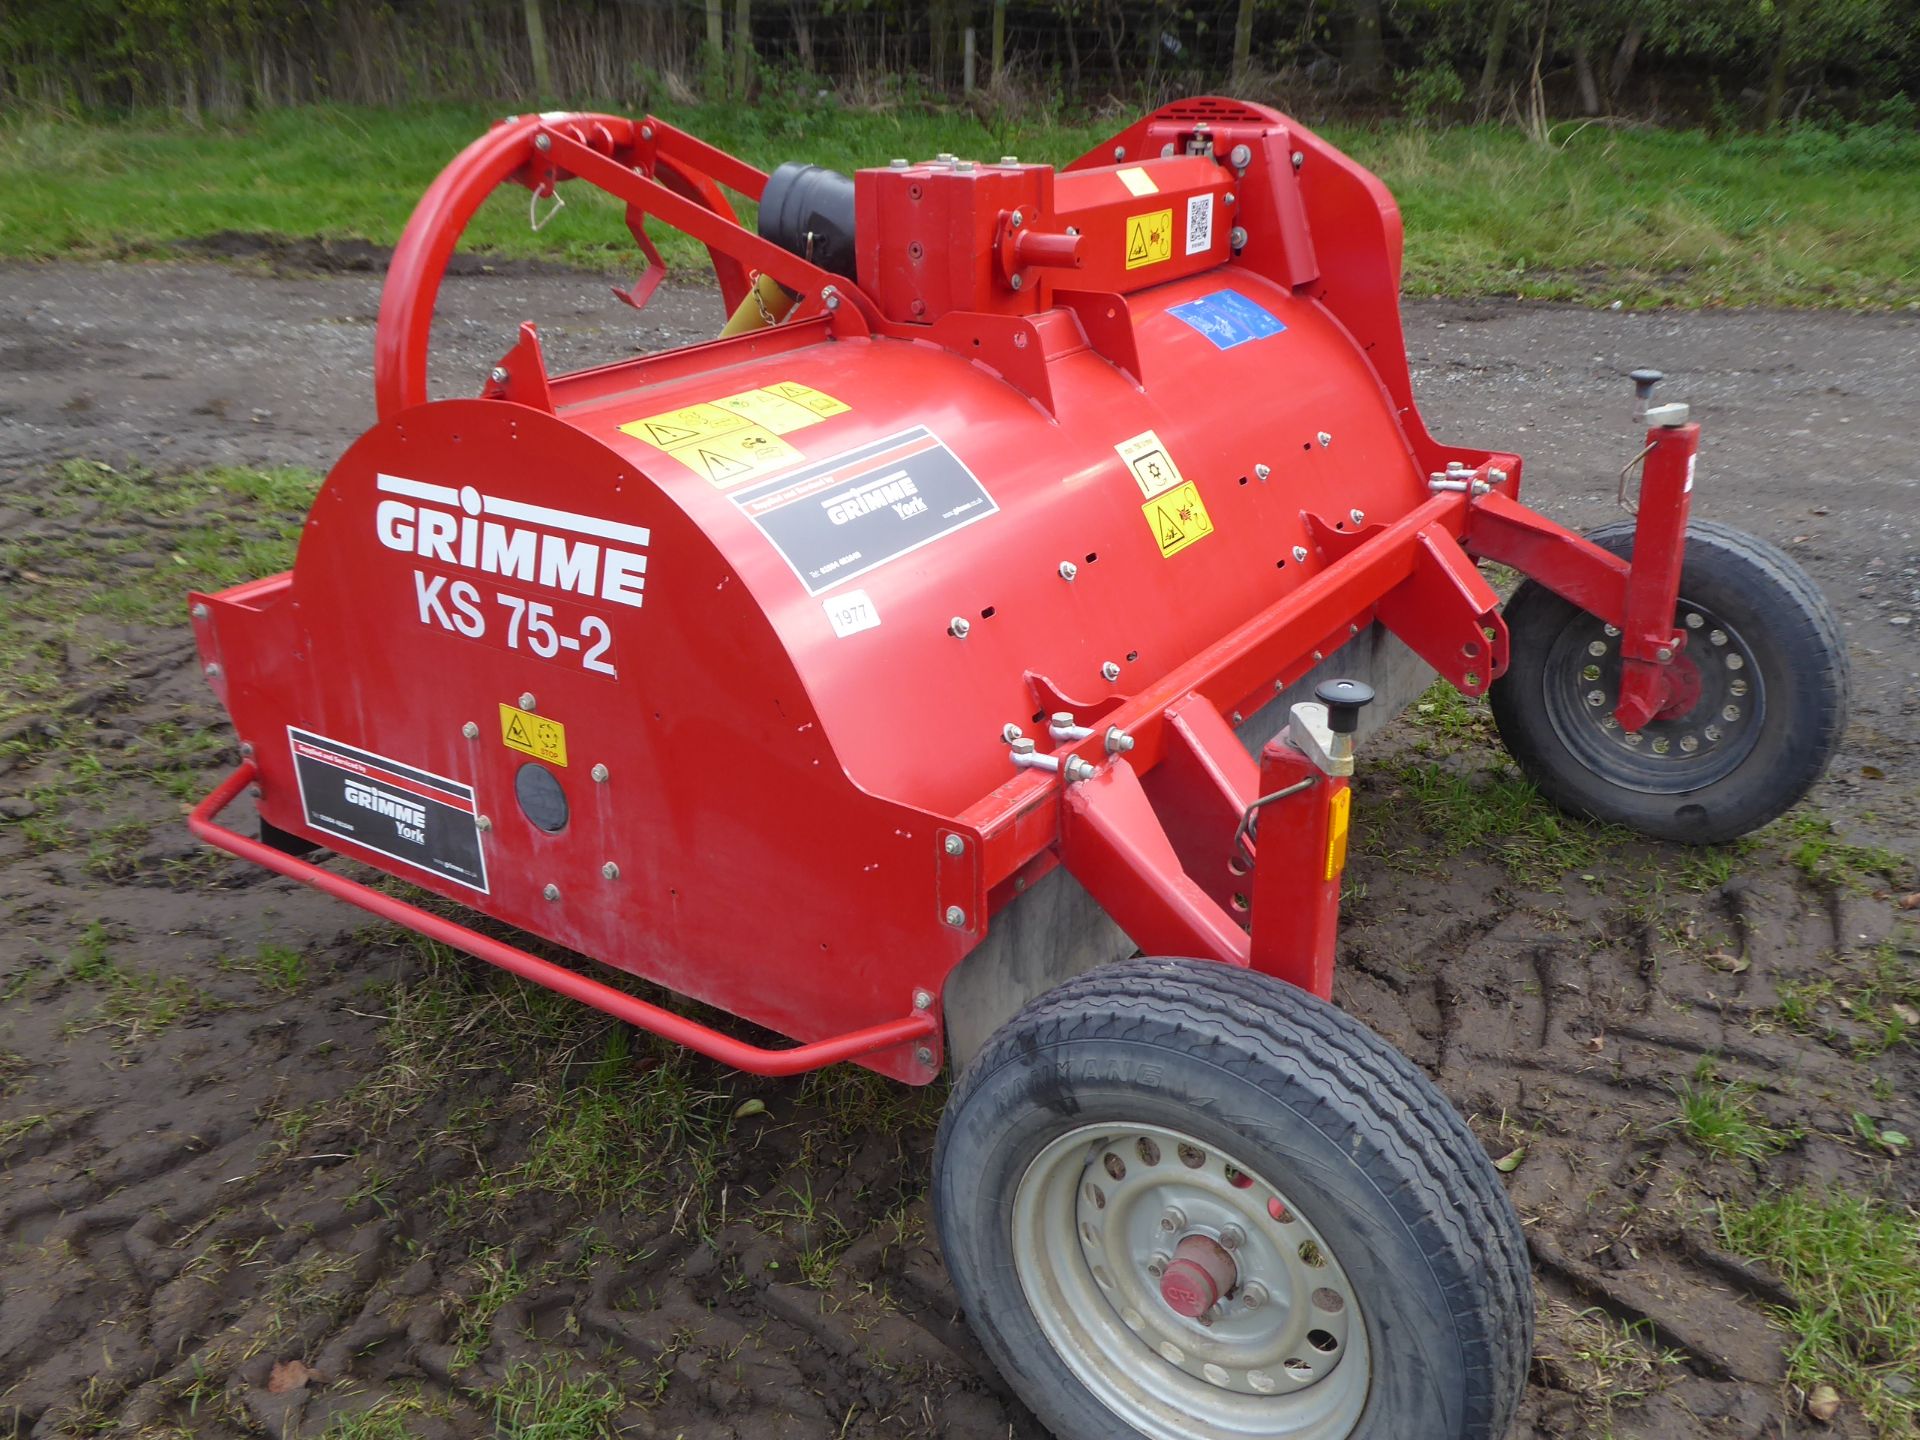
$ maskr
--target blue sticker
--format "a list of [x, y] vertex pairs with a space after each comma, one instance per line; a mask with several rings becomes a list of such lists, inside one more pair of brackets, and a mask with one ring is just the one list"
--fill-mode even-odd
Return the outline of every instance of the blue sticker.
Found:
[[1203, 335], [1218, 349], [1227, 350], [1248, 342], [1284, 332], [1287, 327], [1267, 310], [1235, 290], [1225, 289], [1204, 297], [1169, 308], [1168, 312]]

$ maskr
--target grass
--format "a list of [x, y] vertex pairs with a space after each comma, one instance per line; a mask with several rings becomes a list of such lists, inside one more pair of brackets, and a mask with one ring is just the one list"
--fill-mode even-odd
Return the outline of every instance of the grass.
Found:
[[[1380, 174], [1399, 198], [1407, 233], [1405, 286], [1410, 294], [1511, 295], [1593, 301], [1898, 306], [1920, 303], [1920, 137], [1887, 127], [1749, 137], [1585, 127], [1538, 147], [1515, 130], [1481, 127], [1435, 130], [1405, 123], [1371, 127], [1329, 125], [1322, 133]], [[495, 117], [478, 107], [424, 106], [393, 110], [328, 106], [266, 112], [235, 123], [202, 125], [152, 115], [101, 123], [18, 114], [0, 118], [0, 255], [38, 257], [149, 254], [224, 231], [392, 242], [436, 171]], [[765, 168], [793, 158], [845, 169], [944, 151], [1064, 162], [1104, 140], [1114, 126], [1036, 116], [986, 124], [966, 111], [859, 110], [828, 101], [801, 106], [665, 107], [659, 115]], [[616, 203], [583, 193], [539, 235], [530, 234], [524, 193], [495, 196], [472, 223], [470, 244], [503, 256], [545, 256], [597, 267], [635, 263]], [[695, 263], [692, 244], [670, 235], [669, 263]]]
[[1444, 759], [1417, 759], [1381, 768], [1412, 807], [1415, 822], [1426, 832], [1415, 861], [1425, 868], [1473, 848], [1483, 849], [1500, 862], [1516, 882], [1537, 889], [1558, 890], [1567, 875], [1595, 867], [1607, 845], [1625, 837], [1625, 832], [1573, 818], [1553, 806], [1503, 758], [1484, 770], [1466, 770]]
[[1758, 1088], [1748, 1082], [1720, 1078], [1714, 1057], [1706, 1056], [1697, 1064], [1693, 1077], [1676, 1088], [1681, 1110], [1680, 1125], [1687, 1138], [1707, 1153], [1723, 1159], [1763, 1162], [1799, 1138], [1799, 1131], [1772, 1126], [1759, 1113], [1752, 1099]]
[[1786, 849], [1787, 860], [1807, 878], [1819, 884], [1847, 889], [1856, 893], [1869, 893], [1879, 884], [1896, 880], [1909, 868], [1906, 859], [1882, 846], [1848, 843], [1838, 838], [1834, 821], [1817, 813], [1802, 811], [1784, 817], [1771, 828]]
[[1834, 1385], [1885, 1436], [1911, 1436], [1920, 1432], [1920, 1219], [1912, 1209], [1837, 1191], [1798, 1190], [1774, 1194], [1749, 1205], [1729, 1203], [1721, 1206], [1720, 1223], [1729, 1249], [1774, 1268], [1797, 1301], [1793, 1308], [1777, 1311], [1776, 1319], [1794, 1336], [1788, 1355], [1789, 1379], [1806, 1389], [1822, 1382]]
[[558, 1369], [524, 1363], [513, 1367], [493, 1393], [496, 1422], [501, 1440], [610, 1440], [617, 1433], [612, 1421], [625, 1407], [624, 1400], [602, 1376], [572, 1381]]

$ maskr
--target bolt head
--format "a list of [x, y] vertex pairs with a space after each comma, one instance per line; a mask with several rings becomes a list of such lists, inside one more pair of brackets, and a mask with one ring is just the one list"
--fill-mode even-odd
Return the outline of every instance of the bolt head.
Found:
[[1248, 239], [1248, 233], [1244, 227], [1234, 225], [1229, 234], [1230, 246], [1236, 251], [1244, 248]]
[[964, 838], [956, 834], [949, 834], [943, 840], [943, 850], [947, 855], [956, 857], [964, 854], [966, 846]]
[[481, 815], [476, 818], [476, 829], [483, 833], [491, 830], [492, 827], [491, 818], [485, 815]]
[[217, 663], [209, 663], [204, 666], [204, 672], [207, 677], [212, 678], [218, 678], [222, 673], [222, 667]]
[[1238, 144], [1233, 147], [1229, 153], [1229, 162], [1235, 169], [1245, 169], [1251, 161], [1251, 150], [1246, 144]]
[[1070, 581], [1074, 580], [1077, 575], [1077, 567], [1073, 561], [1061, 561], [1058, 567], [1058, 573], [1063, 580]]
[[950, 621], [948, 628], [949, 633], [956, 638], [965, 638], [971, 630], [970, 622], [963, 617], [953, 617]]
[[209, 618], [211, 609], [203, 602], [192, 605], [190, 613], [192, 618], [198, 621], [203, 621]]
[[251, 759], [255, 753], [255, 747], [249, 742], [242, 742], [239, 748], [241, 756], [247, 759]]
[[505, 366], [493, 366], [489, 373], [490, 380], [495, 384], [505, 384], [510, 377], [510, 373]]
[[1103, 663], [1100, 673], [1104, 679], [1111, 683], [1118, 680], [1121, 672], [1120, 667], [1116, 662], [1110, 660]]
[[1010, 277], [1009, 284], [1011, 289], [1018, 291], [1022, 289], [1024, 284], [1023, 275], [1019, 273], [1015, 273]]
[[1249, 1310], [1258, 1309], [1266, 1303], [1270, 1297], [1266, 1287], [1258, 1281], [1249, 1281], [1241, 1288], [1241, 1297], [1244, 1307]]
[[1036, 752], [1036, 743], [1031, 737], [1017, 736], [1008, 742], [1012, 752], [1017, 755], [1030, 755]]
[[603, 763], [596, 763], [590, 770], [591, 779], [597, 783], [604, 783], [608, 780], [610, 772], [607, 766]]
[[551, 146], [551, 137], [546, 134], [541, 134], [535, 137], [534, 145], [536, 149], [542, 152], [546, 152], [550, 150]]
[[609, 881], [616, 880], [620, 873], [618, 865], [614, 862], [608, 861], [603, 864], [601, 871], [604, 878]]
[[1322, 431], [1317, 434], [1317, 442], [1324, 448], [1331, 445], [1333, 438], [1330, 432]]
[[1659, 661], [1664, 662], [1670, 661], [1673, 656], [1673, 650], [1669, 647], [1663, 646], [1656, 649], [1656, 656]]
[[1305, 157], [1303, 152], [1299, 151], [1293, 151], [1291, 157], [1291, 163], [1296, 170], [1300, 169], [1303, 166]]
[[652, 141], [654, 133], [651, 126], [642, 125], [640, 132], [640, 136], [643, 141]]
[[1357, 508], [1354, 508], [1349, 510], [1349, 521], [1356, 526], [1361, 526], [1365, 524], [1365, 512]]
[[1024, 217], [1021, 211], [1016, 210], [1010, 217], [1010, 226], [1016, 229], [1020, 228], [1024, 223]]
[[535, 695], [531, 692], [523, 692], [518, 698], [518, 708], [523, 710], [532, 711], [538, 707]]
[[1293, 559], [1298, 563], [1304, 563], [1308, 558], [1309, 553], [1305, 546], [1296, 545], [1292, 551]]
[[1263, 481], [1267, 480], [1271, 474], [1271, 467], [1264, 463], [1257, 463], [1254, 468], [1254, 472], [1257, 479]]
[[944, 914], [945, 923], [949, 926], [955, 928], [963, 928], [966, 923], [966, 916], [964, 910], [956, 905], [947, 907]]
[[1245, 1243], [1246, 1236], [1244, 1230], [1239, 1226], [1231, 1224], [1224, 1228], [1220, 1236], [1220, 1243], [1223, 1248], [1230, 1251], [1235, 1250]]
[[545, 899], [551, 902], [557, 902], [560, 898], [560, 891], [557, 885], [551, 882], [546, 884], [542, 892]]
[[822, 300], [825, 308], [830, 311], [837, 310], [842, 302], [837, 290], [833, 287], [825, 287], [822, 291]]
[[1113, 157], [1116, 162], [1125, 160], [1127, 156], [1127, 149], [1123, 146], [1115, 146], [1113, 152]]
[[913, 996], [913, 1006], [916, 1011], [925, 1011], [932, 1008], [934, 996], [930, 992], [924, 989], [915, 989]]
[[1082, 782], [1092, 779], [1098, 772], [1095, 766], [1082, 758], [1075, 756], [1067, 759], [1065, 770], [1067, 779], [1071, 782]]
[[915, 1051], [915, 1059], [917, 1064], [924, 1068], [932, 1068], [934, 1061], [934, 1055], [932, 1049], [926, 1046], [918, 1046]]
[[478, 724], [469, 720], [462, 725], [462, 735], [469, 740], [474, 740], [479, 737], [480, 731]]

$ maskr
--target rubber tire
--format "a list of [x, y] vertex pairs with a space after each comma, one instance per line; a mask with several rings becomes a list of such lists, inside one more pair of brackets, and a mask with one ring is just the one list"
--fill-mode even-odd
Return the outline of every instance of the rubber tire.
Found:
[[1018, 1181], [1046, 1143], [1091, 1121], [1169, 1125], [1261, 1167], [1319, 1230], [1357, 1289], [1372, 1358], [1371, 1394], [1350, 1440], [1495, 1440], [1505, 1434], [1524, 1385], [1532, 1338], [1532, 1289], [1520, 1224], [1484, 1151], [1445, 1098], [1407, 1059], [1339, 1009], [1271, 977], [1210, 961], [1139, 958], [1096, 969], [1039, 997], [992, 1036], [957, 1084], [940, 1126], [934, 1160], [934, 1206], [947, 1264], [972, 1329], [1008, 1384], [1059, 1440], [1106, 1440], [1131, 1432], [1060, 1360], [1031, 1311], [1011, 1258], [1011, 1218]]
[[[1586, 612], [1532, 580], [1523, 583], [1503, 609], [1511, 640], [1509, 669], [1488, 691], [1493, 718], [1507, 750], [1538, 789], [1558, 806], [1576, 815], [1620, 824], [1655, 838], [1697, 844], [1723, 843], [1758, 829], [1796, 804], [1825, 771], [1844, 733], [1850, 701], [1850, 673], [1838, 619], [1824, 595], [1803, 569], [1777, 548], [1740, 530], [1699, 520], [1688, 527], [1680, 594], [1712, 610], [1735, 628], [1756, 657], [1767, 696], [1766, 720], [1755, 748], [1733, 771], [1701, 789], [1668, 794], [1638, 792], [1596, 774], [1559, 740], [1548, 717], [1544, 696], [1546, 658], [1557, 635]], [[1621, 520], [1589, 532], [1586, 538], [1617, 556], [1631, 555], [1634, 522]]]

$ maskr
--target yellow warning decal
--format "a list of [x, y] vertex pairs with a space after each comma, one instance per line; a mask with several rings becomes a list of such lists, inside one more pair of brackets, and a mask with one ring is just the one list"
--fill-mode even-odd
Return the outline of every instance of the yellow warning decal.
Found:
[[670, 452], [676, 460], [717, 486], [727, 488], [762, 472], [783, 468], [805, 459], [802, 453], [776, 435], [758, 425], [749, 425], [739, 430], [682, 446]]
[[1346, 863], [1350, 825], [1351, 790], [1343, 786], [1329, 801], [1328, 834], [1324, 879], [1331, 882], [1343, 871]]
[[1191, 482], [1183, 482], [1174, 489], [1149, 499], [1142, 508], [1163, 558], [1170, 557], [1213, 532], [1213, 525], [1196, 488]]
[[1149, 430], [1115, 445], [1116, 451], [1132, 473], [1144, 496], [1151, 498], [1185, 482], [1168, 450], [1154, 431]]
[[628, 422], [617, 428], [665, 452], [703, 478], [724, 489], [763, 472], [788, 466], [805, 458], [801, 452], [778, 437], [852, 410], [848, 404], [799, 382], [782, 382]]
[[1152, 177], [1145, 169], [1138, 167], [1129, 167], [1117, 171], [1117, 176], [1131, 194], [1137, 197], [1158, 193], [1158, 187]]
[[1126, 237], [1125, 268], [1129, 270], [1172, 259], [1173, 210], [1166, 209], [1132, 217], [1127, 220]]
[[565, 729], [560, 722], [501, 702], [499, 706], [503, 744], [511, 748], [552, 764], [564, 767], [568, 765]]
[[696, 404], [621, 425], [621, 431], [666, 451], [681, 445], [738, 429], [749, 422], [746, 417], [715, 404]]

